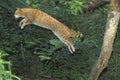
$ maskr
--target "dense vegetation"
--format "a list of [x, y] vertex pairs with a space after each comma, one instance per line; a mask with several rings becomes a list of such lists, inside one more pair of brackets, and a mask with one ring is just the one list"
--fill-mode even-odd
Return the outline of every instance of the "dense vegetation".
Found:
[[[16, 75], [23, 80], [86, 80], [88, 76], [93, 65], [97, 59], [99, 55], [101, 48], [106, 22], [108, 10], [108, 5], [106, 5], [101, 8], [84, 13], [82, 12], [82, 8], [78, 6], [80, 6], [84, 5], [86, 3], [91, 0], [76, 0], [81, 3], [77, 5], [75, 5], [74, 0], [71, 2], [63, 0], [31, 0], [10, 0], [12, 1], [5, 0], [1, 0], [0, 3], [0, 33], [1, 31], [0, 38], [0, 49], [10, 55], [7, 57], [5, 57], [5, 59], [11, 61], [12, 65], [12, 73]], [[74, 39], [74, 41], [76, 49], [76, 53], [73, 55], [69, 54], [67, 47], [63, 44], [55, 37], [51, 31], [38, 27], [34, 25], [30, 25], [26, 26], [22, 31], [18, 26], [18, 22], [21, 20], [15, 20], [14, 17], [14, 12], [17, 7], [31, 7], [39, 9], [51, 15], [56, 18], [56, 19], [69, 26], [69, 28], [76, 32], [82, 32], [84, 35], [84, 41], [82, 42], [78, 39]], [[101, 76], [99, 80], [116, 80], [120, 79], [120, 76], [117, 74], [120, 74], [120, 66], [119, 62], [120, 58], [120, 52], [119, 48], [120, 44], [119, 38], [120, 40], [120, 35], [119, 33], [120, 29], [118, 29], [118, 31], [114, 45], [113, 53], [109, 62], [108, 68], [106, 70]], [[72, 9], [71, 5], [73, 5]]]

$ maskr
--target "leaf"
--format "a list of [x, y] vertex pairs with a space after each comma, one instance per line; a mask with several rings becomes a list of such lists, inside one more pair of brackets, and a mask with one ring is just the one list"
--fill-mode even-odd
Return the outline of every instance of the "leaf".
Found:
[[30, 41], [29, 42], [25, 42], [26, 46], [25, 44], [25, 47], [29, 48], [34, 46], [38, 44], [37, 43]]
[[65, 46], [60, 40], [56, 39], [51, 39], [53, 40], [49, 40], [50, 44], [54, 46], [51, 48], [50, 48], [49, 52], [54, 52], [54, 51], [64, 47]]
[[47, 60], [51, 60], [51, 57], [41, 55], [40, 57], [39, 55], [40, 60], [43, 61]]
[[53, 39], [49, 41], [51, 45], [54, 45], [56, 47], [61, 47], [65, 45], [60, 41], [57, 39]]

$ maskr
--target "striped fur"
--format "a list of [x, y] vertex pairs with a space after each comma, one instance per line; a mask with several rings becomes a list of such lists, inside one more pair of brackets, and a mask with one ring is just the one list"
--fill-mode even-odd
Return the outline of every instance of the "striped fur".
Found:
[[68, 27], [57, 20], [51, 16], [39, 10], [30, 8], [18, 8], [15, 12], [14, 17], [15, 15], [15, 19], [16, 18], [22, 17], [23, 18], [19, 24], [19, 25], [21, 28], [22, 30], [26, 25], [33, 24], [34, 24], [40, 27], [48, 29], [52, 31], [61, 41], [67, 45], [70, 52], [70, 53], [74, 53], [75, 52], [75, 48], [73, 43], [71, 39], [73, 37], [78, 37], [82, 38], [83, 34], [82, 36], [82, 32], [81, 34], [78, 34], [69, 29]]

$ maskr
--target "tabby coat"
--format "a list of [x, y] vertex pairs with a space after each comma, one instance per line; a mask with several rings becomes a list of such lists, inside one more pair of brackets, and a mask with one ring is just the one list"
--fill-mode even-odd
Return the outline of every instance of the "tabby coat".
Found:
[[25, 28], [23, 27], [30, 24], [34, 24], [43, 28], [45, 28], [51, 30], [61, 41], [67, 45], [70, 52], [70, 53], [74, 53], [75, 52], [75, 48], [73, 43], [71, 39], [73, 37], [78, 37], [82, 38], [83, 36], [82, 32], [81, 34], [79, 34], [75, 33], [68, 28], [68, 27], [57, 20], [49, 15], [39, 10], [30, 8], [17, 8], [17, 10], [16, 10], [14, 15], [16, 19], [17, 18], [21, 17], [24, 18], [20, 21], [19, 25], [21, 28], [21, 29]]

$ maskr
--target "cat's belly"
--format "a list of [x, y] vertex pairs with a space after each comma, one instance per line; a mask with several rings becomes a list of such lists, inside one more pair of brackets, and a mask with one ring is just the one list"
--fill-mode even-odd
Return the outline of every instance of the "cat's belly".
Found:
[[51, 30], [51, 28], [44, 25], [39, 24], [34, 22], [33, 24], [43, 28]]

